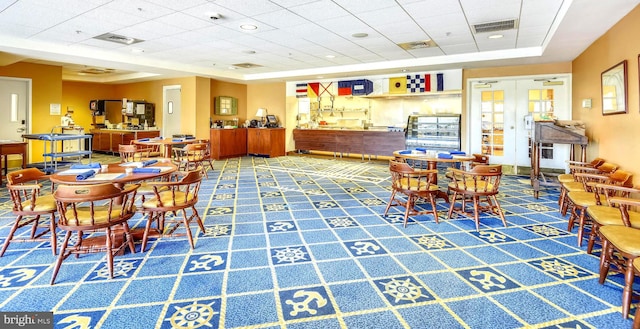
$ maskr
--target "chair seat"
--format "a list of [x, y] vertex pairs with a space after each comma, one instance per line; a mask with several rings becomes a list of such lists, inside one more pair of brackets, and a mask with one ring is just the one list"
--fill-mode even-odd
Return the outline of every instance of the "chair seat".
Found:
[[[109, 218], [108, 206], [98, 206], [94, 208], [93, 224], [92, 222], [92, 218], [89, 207], [77, 207], [77, 217], [71, 213], [67, 213], [67, 217], [69, 221], [66, 226], [76, 226], [97, 225], [106, 224], [110, 221], [114, 221], [119, 219], [121, 214], [122, 209], [118, 208], [114, 208], [111, 212], [111, 216]], [[135, 213], [135, 205], [131, 211]], [[77, 224], [74, 222], [77, 220]]]
[[616, 225], [611, 225], [607, 226], [602, 226], [599, 231], [602, 236], [612, 244], [614, 245], [616, 249], [622, 252], [633, 255], [640, 255], [640, 229]]
[[584, 186], [582, 182], [570, 181], [572, 182], [563, 183], [563, 188], [570, 192], [575, 191], [584, 191]]
[[493, 184], [485, 182], [480, 180], [474, 183], [474, 182], [470, 180], [466, 182], [466, 186], [459, 182], [461, 181], [456, 182], [452, 182], [448, 184], [448, 187], [454, 189], [458, 190], [477, 191], [481, 191], [485, 190], [490, 191], [494, 189]]
[[[171, 191], [166, 191], [161, 193], [160, 194], [160, 199], [163, 207], [170, 207], [183, 205], [188, 203], [194, 199], [195, 195], [192, 193], [185, 194], [184, 192], [180, 191], [175, 191], [175, 199]], [[143, 208], [151, 209], [161, 207], [161, 206], [156, 197], [154, 197], [147, 200], [143, 203]]]
[[30, 209], [32, 205], [31, 200], [27, 200], [21, 203], [24, 210], [32, 211], [37, 212], [43, 212], [54, 211], [57, 209], [55, 200], [52, 194], [45, 194], [39, 196], [36, 200], [35, 206], [33, 210]]
[[571, 174], [560, 174], [562, 175], [558, 175], [557, 178], [560, 183], [563, 183], [574, 182], [575, 180], [574, 176]]
[[402, 180], [398, 182], [397, 186], [402, 189], [414, 191], [434, 191], [438, 190], [438, 186], [433, 184], [426, 184], [425, 180], [414, 179], [410, 179], [407, 185], [407, 180]]
[[[138, 195], [151, 195], [155, 193], [154, 190], [153, 186], [151, 186], [143, 182], [138, 189], [137, 192]], [[158, 189], [159, 192], [165, 191], [169, 190], [167, 186], [159, 186]]]
[[597, 205], [597, 203], [593, 192], [579, 191], [573, 191], [568, 193], [568, 196], [572, 203], [577, 206], [582, 207], [586, 207], [590, 206]]
[[[609, 225], [624, 225], [621, 217], [621, 213], [619, 208], [612, 207], [604, 205], [596, 205], [587, 207], [587, 213], [593, 221], [597, 222], [600, 226]], [[640, 228], [640, 213], [633, 211], [629, 211], [629, 218], [631, 223], [631, 227]]]

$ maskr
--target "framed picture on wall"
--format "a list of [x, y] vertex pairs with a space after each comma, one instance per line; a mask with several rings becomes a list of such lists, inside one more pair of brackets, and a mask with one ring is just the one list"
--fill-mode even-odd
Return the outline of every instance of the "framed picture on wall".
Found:
[[601, 76], [602, 109], [602, 115], [620, 114], [627, 113], [627, 60], [623, 60], [623, 61], [604, 71]]

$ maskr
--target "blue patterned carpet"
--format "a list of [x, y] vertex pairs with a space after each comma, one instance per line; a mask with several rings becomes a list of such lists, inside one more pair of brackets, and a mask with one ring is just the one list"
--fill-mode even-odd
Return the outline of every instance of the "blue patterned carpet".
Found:
[[[622, 276], [610, 276], [604, 286], [597, 283], [598, 253], [587, 255], [584, 248], [578, 248], [575, 232], [566, 232], [567, 220], [557, 212], [557, 190], [542, 191], [539, 199], [533, 199], [531, 187], [518, 181], [523, 177], [503, 177], [500, 200], [510, 226], [504, 228], [496, 216], [482, 215], [480, 232], [476, 232], [473, 220], [463, 217], [446, 220], [446, 204], [440, 201], [440, 225], [429, 215], [415, 217], [403, 229], [401, 208], [395, 208], [387, 218], [381, 217], [390, 194], [388, 165], [381, 162], [374, 163], [290, 156], [271, 159], [246, 157], [216, 162], [201, 190], [198, 207], [207, 231], [197, 233], [195, 250], [190, 250], [187, 238], [166, 238], [153, 241], [146, 252], [116, 256], [116, 277], [108, 280], [105, 259], [101, 254], [69, 258], [63, 264], [54, 286], [49, 285], [54, 259], [47, 243], [12, 243], [0, 263], [0, 311], [53, 311], [56, 328], [466, 328], [630, 328], [632, 320], [624, 320], [620, 312]], [[1, 189], [0, 238], [4, 240], [13, 221], [6, 189]], [[141, 227], [144, 221], [139, 215], [131, 220], [131, 226]], [[443, 187], [447, 180], [442, 176], [439, 182]]]

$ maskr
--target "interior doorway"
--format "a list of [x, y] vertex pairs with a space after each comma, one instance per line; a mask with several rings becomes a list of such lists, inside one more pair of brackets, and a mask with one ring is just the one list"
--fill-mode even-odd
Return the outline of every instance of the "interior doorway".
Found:
[[[22, 135], [31, 132], [30, 122], [31, 112], [31, 79], [24, 79], [4, 77], [0, 77], [0, 109], [0, 136], [0, 140], [11, 140], [22, 141]], [[21, 165], [21, 160], [19, 155], [9, 155], [9, 162], [15, 161]], [[29, 163], [30, 155], [29, 154], [27, 161]]]
[[[490, 156], [490, 162], [503, 164], [503, 172], [510, 174], [528, 175], [531, 167], [530, 155], [531, 149], [530, 139], [533, 119], [550, 116], [563, 120], [571, 120], [570, 75], [555, 75], [553, 76], [535, 76], [494, 79], [469, 79], [468, 84], [468, 124], [469, 152], [480, 153]], [[542, 168], [562, 170], [566, 167], [565, 160], [569, 158], [570, 146], [562, 144], [543, 145], [541, 164]]]
[[162, 135], [166, 138], [170, 138], [174, 135], [181, 134], [181, 85], [172, 85], [170, 86], [163, 86], [163, 104], [162, 123], [163, 121], [162, 130]]

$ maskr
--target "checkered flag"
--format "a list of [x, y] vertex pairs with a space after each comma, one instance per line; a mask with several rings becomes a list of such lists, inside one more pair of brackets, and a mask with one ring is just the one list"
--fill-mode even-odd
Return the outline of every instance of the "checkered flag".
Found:
[[425, 75], [415, 74], [417, 75], [407, 75], [407, 91], [410, 93], [425, 92], [426, 82]]

